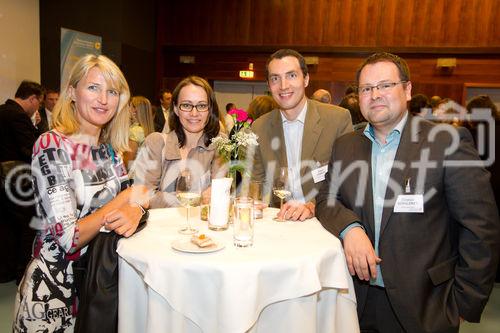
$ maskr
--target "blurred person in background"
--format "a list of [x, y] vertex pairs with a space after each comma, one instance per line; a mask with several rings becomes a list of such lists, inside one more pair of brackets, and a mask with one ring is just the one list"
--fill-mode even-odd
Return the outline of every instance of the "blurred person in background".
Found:
[[278, 106], [272, 97], [267, 95], [258, 96], [253, 99], [249, 106], [247, 111], [250, 117], [254, 120], [278, 107]]
[[222, 110], [220, 110], [220, 121], [223, 128], [223, 131], [227, 134], [229, 134], [234, 126], [234, 122], [232, 116], [228, 114], [229, 111], [233, 109], [237, 109], [237, 105], [231, 102], [226, 104], [225, 108], [225, 112]]
[[[471, 119], [470, 126], [471, 132], [478, 148], [480, 156], [483, 160], [494, 157], [492, 164], [485, 167], [491, 172], [490, 182], [492, 186], [497, 205], [500, 214], [500, 164], [497, 159], [500, 159], [500, 115], [496, 106], [488, 95], [481, 95], [473, 98], [468, 102], [466, 107], [469, 113], [476, 113], [480, 116], [481, 120], [475, 120], [474, 115]], [[500, 282], [500, 263], [496, 275], [496, 282]], [[494, 128], [491, 128], [488, 119], [492, 119]], [[495, 136], [490, 137], [494, 130]]]
[[408, 107], [409, 112], [414, 115], [420, 115], [424, 117], [428, 115], [432, 110], [430, 103], [430, 102], [427, 96], [423, 94], [414, 94], [409, 102]]
[[35, 233], [28, 225], [35, 214], [30, 179], [31, 179], [30, 166], [33, 145], [40, 134], [39, 130], [35, 127], [30, 119], [39, 108], [43, 95], [43, 89], [40, 84], [30, 81], [22, 81], [17, 90], [14, 99], [8, 99], [0, 108], [0, 172], [1, 176], [0, 205], [3, 216], [0, 226], [0, 253], [2, 265], [0, 265], [0, 282], [8, 282], [15, 279], [18, 284], [22, 276], [26, 266], [31, 257], [31, 246]]
[[57, 102], [59, 97], [59, 92], [55, 90], [51, 89], [47, 89], [45, 92], [43, 107], [41, 107], [38, 111], [40, 117], [40, 121], [37, 125], [38, 130], [39, 128], [40, 133], [43, 133], [53, 128], [52, 127], [51, 122], [53, 109]]
[[442, 98], [436, 94], [429, 99], [430, 107], [434, 110], [441, 102]]
[[129, 109], [131, 122], [129, 137], [129, 145], [130, 151], [124, 152], [123, 156], [126, 167], [130, 170], [130, 163], [135, 159], [138, 149], [143, 143], [146, 137], [154, 131], [153, 113], [151, 104], [149, 100], [142, 96], [134, 96], [131, 100]]
[[330, 104], [332, 100], [332, 98], [330, 92], [324, 89], [319, 89], [315, 91], [312, 96], [312, 99], [322, 103]]
[[436, 106], [433, 110], [434, 121], [442, 123], [447, 123], [452, 125], [456, 127], [464, 127], [468, 128], [469, 124], [468, 120], [468, 116], [466, 108], [455, 102], [451, 99], [447, 98], [443, 98]]
[[359, 96], [355, 93], [351, 93], [345, 96], [344, 96], [339, 105], [339, 106], [349, 110], [352, 119], [353, 125], [353, 129], [356, 130], [364, 127], [367, 123], [360, 110], [359, 103]]
[[169, 112], [171, 105], [172, 97], [172, 93], [166, 89], [161, 89], [159, 96], [160, 106], [154, 108], [154, 127], [156, 132], [164, 132], [162, 131], [169, 132], [168, 123]]

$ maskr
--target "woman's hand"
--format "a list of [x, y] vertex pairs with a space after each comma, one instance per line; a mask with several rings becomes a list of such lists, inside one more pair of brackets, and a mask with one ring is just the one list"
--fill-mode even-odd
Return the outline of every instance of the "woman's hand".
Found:
[[98, 234], [101, 227], [103, 226], [108, 230], [112, 230], [121, 235], [128, 237], [134, 233], [142, 216], [143, 210], [137, 205], [140, 205], [145, 208], [149, 207], [149, 192], [145, 186], [137, 185], [128, 188], [122, 191], [113, 199], [95, 212], [85, 217], [78, 221], [79, 231], [79, 237], [76, 249], [80, 249], [87, 244]]
[[110, 212], [104, 216], [103, 220], [103, 224], [106, 229], [114, 232], [125, 237], [130, 237], [135, 231], [143, 214], [141, 208], [136, 204], [126, 204], [119, 208]]

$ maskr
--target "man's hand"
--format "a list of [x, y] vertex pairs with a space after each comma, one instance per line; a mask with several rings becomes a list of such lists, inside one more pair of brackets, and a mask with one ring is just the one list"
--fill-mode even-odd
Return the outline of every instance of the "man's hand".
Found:
[[345, 254], [349, 271], [351, 275], [357, 275], [359, 279], [368, 281], [372, 278], [376, 278], [376, 265], [382, 261], [382, 259], [376, 256], [374, 249], [369, 239], [364, 230], [360, 227], [354, 227], [348, 231], [343, 240]]
[[297, 202], [292, 200], [284, 203], [282, 209], [278, 213], [276, 218], [281, 219], [295, 221], [303, 221], [306, 219], [312, 218], [314, 215], [314, 204], [310, 202], [306, 203]]

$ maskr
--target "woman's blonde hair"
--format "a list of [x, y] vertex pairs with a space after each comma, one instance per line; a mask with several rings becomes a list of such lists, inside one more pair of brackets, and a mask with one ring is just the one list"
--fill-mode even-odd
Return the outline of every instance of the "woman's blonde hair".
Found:
[[116, 64], [105, 56], [88, 54], [77, 61], [72, 70], [67, 83], [63, 88], [59, 99], [54, 108], [52, 121], [53, 127], [62, 133], [67, 135], [71, 135], [79, 132], [80, 126], [76, 116], [77, 111], [75, 104], [71, 96], [70, 87], [76, 88], [77, 84], [85, 77], [92, 68], [96, 67], [101, 71], [108, 85], [119, 92], [119, 103], [117, 111], [113, 117], [101, 130], [99, 142], [104, 143], [110, 143], [114, 149], [120, 152], [128, 150], [129, 126], [130, 122], [129, 118], [128, 105], [130, 97], [130, 92], [128, 84], [123, 74]]
[[137, 110], [135, 115], [136, 119], [141, 127], [143, 128], [145, 137], [151, 133], [154, 132], [154, 127], [153, 114], [152, 107], [150, 101], [146, 98], [142, 96], [134, 96], [131, 100], [131, 105]]

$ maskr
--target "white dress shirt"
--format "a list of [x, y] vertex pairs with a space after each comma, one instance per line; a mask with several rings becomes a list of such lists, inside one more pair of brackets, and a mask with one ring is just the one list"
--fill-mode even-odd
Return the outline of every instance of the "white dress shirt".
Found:
[[46, 108], [45, 109], [46, 114], [47, 118], [47, 121], [49, 130], [52, 129], [51, 118], [52, 120], [52, 112]]
[[168, 122], [168, 112], [169, 110], [164, 108], [163, 104], [161, 107], [163, 112], [164, 117], [166, 122]]
[[305, 198], [303, 194], [300, 175], [302, 143], [304, 124], [307, 111], [307, 101], [295, 120], [289, 120], [281, 113], [286, 150], [288, 169], [288, 182], [292, 195], [292, 199], [305, 203]]

